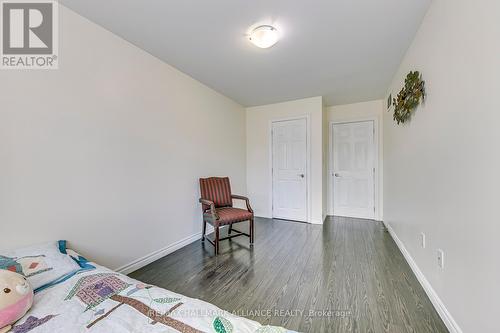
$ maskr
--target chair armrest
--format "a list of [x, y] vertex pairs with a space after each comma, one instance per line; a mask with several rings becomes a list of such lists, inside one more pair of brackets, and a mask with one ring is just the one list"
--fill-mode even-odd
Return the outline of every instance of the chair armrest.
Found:
[[246, 203], [247, 210], [252, 213], [253, 213], [253, 210], [250, 205], [249, 198], [248, 198], [244, 196], [238, 195], [233, 195], [235, 194], [231, 195], [232, 199], [244, 200]]
[[219, 217], [217, 213], [216, 212], [215, 206], [214, 202], [211, 201], [206, 199], [200, 198], [199, 201], [201, 203], [204, 205], [210, 206], [210, 214], [211, 214], [216, 218], [214, 219], [219, 219]]

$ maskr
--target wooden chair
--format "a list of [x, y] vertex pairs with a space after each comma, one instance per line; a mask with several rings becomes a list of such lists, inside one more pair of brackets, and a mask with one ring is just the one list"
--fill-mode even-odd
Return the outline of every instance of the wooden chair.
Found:
[[[250, 244], [254, 244], [254, 214], [247, 197], [232, 194], [231, 191], [229, 178], [210, 177], [212, 178], [199, 179], [201, 196], [199, 201], [202, 205], [203, 217], [203, 229], [202, 242], [206, 238], [215, 248], [215, 254], [219, 254], [219, 241], [220, 241], [244, 235], [250, 238]], [[245, 221], [250, 221], [249, 234], [238, 231], [231, 236], [233, 224]], [[206, 236], [206, 223], [210, 223], [215, 228], [215, 238], [213, 242]], [[245, 200], [247, 209], [233, 208], [233, 199]], [[222, 238], [219, 237], [219, 227], [229, 225], [229, 236]]]

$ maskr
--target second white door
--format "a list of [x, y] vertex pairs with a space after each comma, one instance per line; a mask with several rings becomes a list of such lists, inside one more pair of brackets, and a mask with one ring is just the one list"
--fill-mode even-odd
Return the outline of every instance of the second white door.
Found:
[[307, 190], [307, 148], [307, 119], [298, 119], [296, 120], [278, 121], [272, 123], [272, 174], [273, 178], [272, 182], [273, 190], [272, 200], [273, 208], [273, 217], [276, 218], [308, 222], [307, 203], [308, 199]]
[[375, 193], [374, 172], [375, 145], [374, 138], [374, 121], [334, 124], [332, 129], [333, 149], [333, 201], [334, 215], [371, 219], [375, 219], [375, 202], [374, 197]]

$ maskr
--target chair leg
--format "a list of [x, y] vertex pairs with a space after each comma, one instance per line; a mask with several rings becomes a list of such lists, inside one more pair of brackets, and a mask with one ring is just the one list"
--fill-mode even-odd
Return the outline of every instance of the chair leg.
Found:
[[215, 255], [218, 255], [219, 251], [219, 227], [217, 224], [215, 227], [215, 239], [214, 243], [215, 249]]
[[254, 219], [252, 219], [254, 218], [250, 219], [250, 244], [253, 244], [254, 242]]
[[204, 219], [203, 224], [203, 228], [202, 237], [201, 239], [203, 243], [205, 239], [206, 229], [206, 225], [207, 223]]
[[231, 234], [232, 230], [232, 224], [229, 225], [228, 234]]

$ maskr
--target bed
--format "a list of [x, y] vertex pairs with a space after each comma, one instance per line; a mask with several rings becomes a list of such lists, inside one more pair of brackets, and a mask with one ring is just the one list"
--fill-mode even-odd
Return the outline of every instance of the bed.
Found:
[[[74, 254], [73, 258], [78, 258], [79, 270], [67, 272], [59, 278], [36, 288], [34, 305], [28, 313], [12, 327], [11, 333], [60, 333], [80, 332], [97, 333], [156, 332], [160, 333], [173, 332], [192, 333], [205, 332], [228, 333], [232, 332], [245, 333], [278, 333], [293, 332], [283, 328], [271, 326], [264, 326], [254, 321], [236, 316], [213, 305], [200, 300], [191, 298], [135, 280], [94, 263], [90, 263], [80, 256]], [[50, 272], [50, 264], [44, 263], [44, 272]], [[41, 257], [47, 261], [51, 256], [41, 255], [37, 260]], [[27, 257], [16, 256], [18, 262]], [[34, 266], [31, 260], [27, 267]], [[61, 248], [62, 253], [66, 255], [66, 250]], [[4, 268], [18, 267], [4, 265]]]

